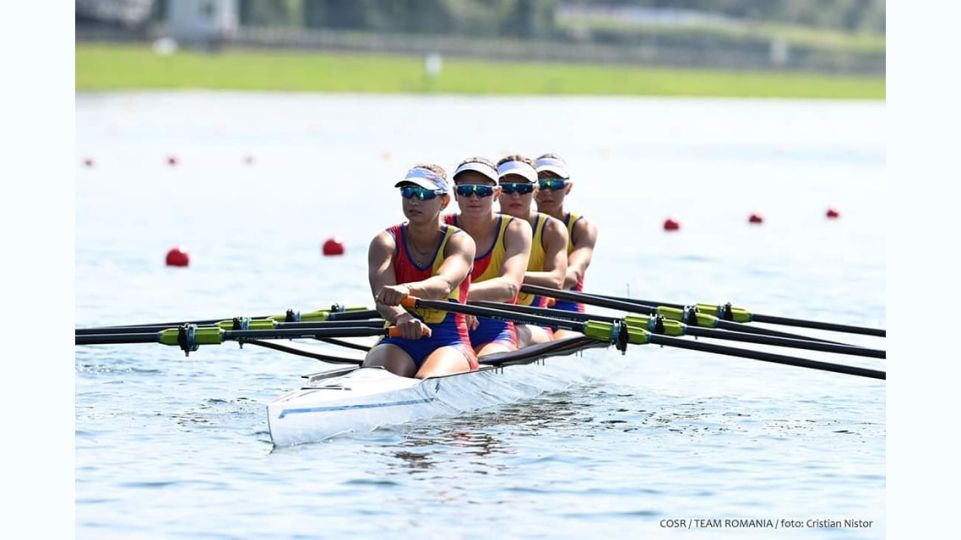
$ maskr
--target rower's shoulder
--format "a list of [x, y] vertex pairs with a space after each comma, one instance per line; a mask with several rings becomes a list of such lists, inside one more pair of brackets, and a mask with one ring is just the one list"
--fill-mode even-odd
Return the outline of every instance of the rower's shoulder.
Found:
[[398, 241], [391, 229], [387, 229], [378, 232], [372, 239], [369, 246], [370, 253], [393, 253], [397, 246]]
[[469, 253], [472, 259], [476, 250], [476, 245], [474, 239], [464, 230], [450, 225], [451, 232], [447, 240], [447, 253], [449, 254], [455, 251]]
[[566, 238], [568, 235], [566, 224], [561, 220], [547, 214], [541, 213], [541, 215], [545, 221], [544, 226], [545, 231], [549, 234], [562, 235]]
[[597, 226], [590, 219], [583, 215], [575, 214], [576, 216], [575, 220], [571, 228], [572, 232], [572, 236], [578, 244], [583, 241], [592, 241], [596, 240], [599, 231]]
[[506, 230], [508, 234], [516, 235], [521, 234], [525, 234], [529, 236], [533, 235], [533, 230], [529, 222], [525, 219], [518, 218], [507, 216], [509, 219]]

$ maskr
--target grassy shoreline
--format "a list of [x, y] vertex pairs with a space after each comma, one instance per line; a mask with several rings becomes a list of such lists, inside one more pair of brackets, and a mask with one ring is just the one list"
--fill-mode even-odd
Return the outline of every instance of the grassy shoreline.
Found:
[[743, 72], [711, 70], [529, 62], [505, 62], [444, 58], [441, 75], [433, 81], [424, 76], [423, 58], [413, 56], [274, 50], [231, 49], [218, 54], [184, 51], [166, 56], [156, 55], [149, 46], [88, 43], [77, 43], [76, 48], [76, 91], [92, 91], [194, 89], [272, 91], [338, 92], [401, 94], [533, 95], [583, 95], [845, 99], [885, 100], [885, 78], [757, 71]]

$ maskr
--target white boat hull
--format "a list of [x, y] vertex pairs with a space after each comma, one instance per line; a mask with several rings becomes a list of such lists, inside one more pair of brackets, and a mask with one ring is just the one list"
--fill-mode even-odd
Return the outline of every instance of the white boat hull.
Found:
[[267, 405], [269, 429], [274, 446], [286, 446], [319, 441], [345, 433], [372, 430], [380, 426], [401, 424], [412, 421], [467, 412], [534, 397], [545, 392], [556, 391], [597, 378], [625, 365], [620, 353], [612, 349], [594, 348], [568, 356], [552, 356], [534, 363], [501, 367], [483, 366], [476, 372], [419, 380], [397, 376], [381, 368], [360, 368], [315, 375], [305, 387], [289, 392]]

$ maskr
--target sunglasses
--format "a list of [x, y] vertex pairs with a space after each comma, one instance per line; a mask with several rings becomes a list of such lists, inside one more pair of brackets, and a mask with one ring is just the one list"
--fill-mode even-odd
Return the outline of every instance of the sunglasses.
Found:
[[444, 193], [438, 190], [432, 190], [418, 186], [405, 186], [400, 188], [401, 194], [404, 199], [409, 199], [416, 198], [422, 201], [425, 200], [431, 200]]
[[455, 189], [457, 194], [463, 197], [469, 197], [472, 195], [476, 195], [481, 198], [492, 196], [495, 190], [494, 186], [479, 184], [463, 184], [455, 186]]
[[510, 194], [517, 193], [522, 195], [532, 193], [534, 189], [534, 184], [530, 183], [505, 183], [501, 184], [502, 190], [504, 194]]
[[539, 179], [539, 185], [541, 189], [549, 190], [554, 191], [558, 190], [563, 189], [566, 184], [566, 180], [562, 179]]

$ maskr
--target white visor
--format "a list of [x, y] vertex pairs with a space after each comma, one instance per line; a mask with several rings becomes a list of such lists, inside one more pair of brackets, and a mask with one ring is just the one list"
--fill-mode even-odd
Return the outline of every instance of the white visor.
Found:
[[479, 162], [467, 162], [460, 165], [453, 173], [452, 178], [456, 180], [457, 176], [461, 173], [467, 171], [474, 171], [484, 175], [492, 181], [496, 183], [498, 178], [497, 170], [486, 164]]
[[507, 175], [513, 174], [521, 176], [532, 183], [537, 183], [537, 171], [530, 165], [520, 161], [508, 161], [498, 166], [497, 172], [500, 179]]
[[442, 193], [449, 193], [449, 184], [444, 178], [430, 170], [420, 167], [416, 167], [409, 170], [405, 178], [395, 184], [395, 187], [400, 187], [412, 184], [427, 189], [438, 191]]
[[566, 163], [555, 158], [545, 158], [537, 159], [535, 166], [538, 173], [544, 171], [553, 173], [564, 179], [568, 179], [570, 177]]

